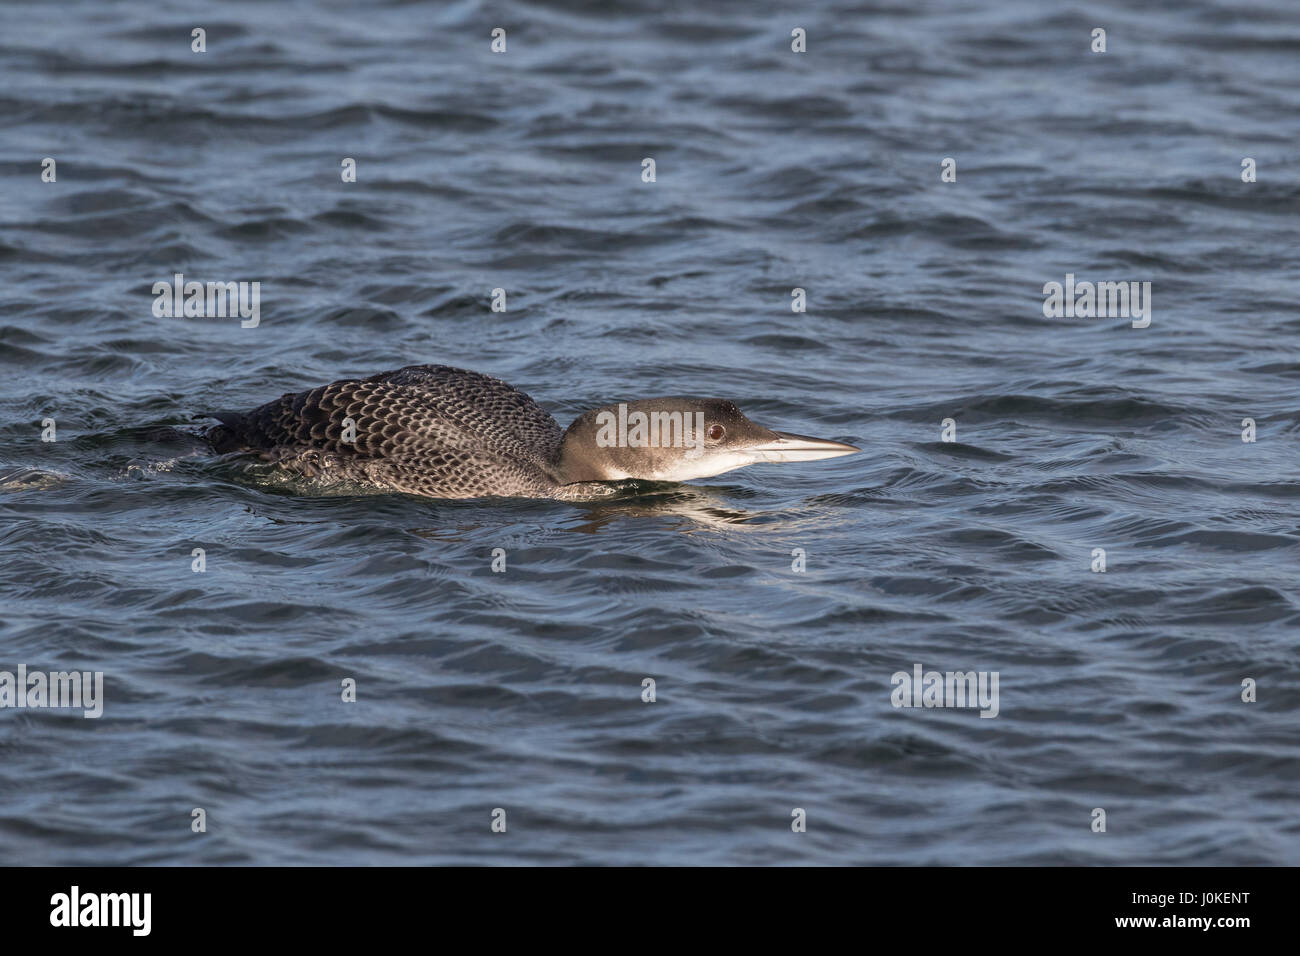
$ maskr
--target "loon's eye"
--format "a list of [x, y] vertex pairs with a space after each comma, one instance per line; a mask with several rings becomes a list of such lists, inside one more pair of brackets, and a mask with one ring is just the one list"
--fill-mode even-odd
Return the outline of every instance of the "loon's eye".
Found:
[[712, 424], [707, 431], [707, 436], [710, 440], [719, 441], [725, 436], [725, 428], [719, 424]]

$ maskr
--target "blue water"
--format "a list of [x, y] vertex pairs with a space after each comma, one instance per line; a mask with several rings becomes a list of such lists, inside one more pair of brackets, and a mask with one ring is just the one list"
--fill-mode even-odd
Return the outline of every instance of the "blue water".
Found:
[[[0, 709], [0, 863], [283, 864], [1300, 864], [1300, 488], [1297, 411], [1300, 254], [1300, 7], [1289, 3], [667, 3], [86, 3], [0, 5], [0, 669], [103, 671], [105, 713]], [[763, 465], [603, 504], [331, 495], [251, 479], [195, 438], [208, 410], [251, 408], [283, 393], [419, 362], [487, 371], [529, 392], [561, 421], [616, 400], [678, 393], [728, 397], [762, 425], [858, 443], [864, 454], [811, 464]], [[261, 320], [154, 317], [153, 283], [186, 279], [261, 282]], [[997, 672], [1000, 710], [893, 707], [891, 675], [913, 669]], [[1043, 316], [1044, 283], [1078, 280], [1152, 282], [1151, 320]], [[1090, 52], [1092, 28], [1107, 29], [1107, 52]], [[808, 52], [790, 51], [793, 28], [807, 30]], [[506, 289], [508, 311], [490, 311], [492, 289]]]

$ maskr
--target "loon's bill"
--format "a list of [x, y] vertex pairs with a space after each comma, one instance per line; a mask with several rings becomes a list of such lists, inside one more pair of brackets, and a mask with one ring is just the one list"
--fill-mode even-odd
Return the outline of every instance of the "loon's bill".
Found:
[[749, 448], [749, 452], [754, 455], [756, 461], [777, 462], [799, 462], [833, 458], [860, 452], [860, 448], [846, 443], [781, 432], [773, 432], [777, 436], [774, 440]]
[[627, 480], [682, 481], [711, 476], [759, 462], [802, 462], [853, 454], [861, 449], [842, 442], [774, 431], [752, 422], [729, 400], [678, 396], [623, 402], [585, 412], [563, 431], [553, 417], [525, 393], [485, 374], [444, 366], [410, 366], [362, 379], [348, 379], [281, 397], [248, 412], [216, 412], [211, 416], [221, 421], [206, 436], [217, 452], [253, 453], [295, 474], [438, 498], [469, 498], [493, 496], [576, 499], [610, 494], [609, 482]]

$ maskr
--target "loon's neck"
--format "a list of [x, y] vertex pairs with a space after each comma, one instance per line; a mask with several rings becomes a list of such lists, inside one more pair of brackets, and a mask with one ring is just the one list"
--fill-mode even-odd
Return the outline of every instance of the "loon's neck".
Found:
[[555, 464], [555, 475], [557, 482], [564, 485], [582, 482], [614, 481], [634, 477], [618, 467], [610, 454], [610, 450], [599, 445], [595, 439], [595, 432], [588, 417], [595, 413], [587, 413], [574, 421], [563, 435]]

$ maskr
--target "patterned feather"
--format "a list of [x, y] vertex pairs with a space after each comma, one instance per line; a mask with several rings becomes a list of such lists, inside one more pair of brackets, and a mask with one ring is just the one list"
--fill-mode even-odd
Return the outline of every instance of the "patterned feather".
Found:
[[[438, 365], [409, 366], [360, 380], [344, 380], [298, 393], [289, 393], [248, 413], [214, 413], [221, 422], [207, 436], [219, 452], [250, 451], [301, 475], [363, 482], [396, 491], [445, 498], [492, 496], [559, 497], [556, 473], [562, 432], [555, 419], [526, 394], [497, 379], [476, 372]], [[355, 423], [355, 442], [345, 441], [345, 418]]]

